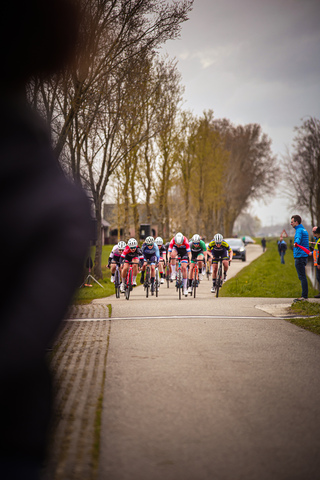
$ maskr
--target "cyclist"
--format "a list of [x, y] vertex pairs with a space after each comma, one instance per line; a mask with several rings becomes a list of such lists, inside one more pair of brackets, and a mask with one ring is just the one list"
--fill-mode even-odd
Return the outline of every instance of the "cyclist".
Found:
[[121, 263], [122, 263], [121, 259], [121, 255], [124, 250], [127, 244], [123, 241], [119, 241], [113, 248], [109, 256], [108, 261], [107, 268], [111, 268], [111, 282], [114, 283], [114, 278], [117, 264], [119, 267], [121, 271]]
[[208, 250], [213, 256], [212, 261], [212, 277], [213, 285], [210, 292], [215, 293], [217, 271], [218, 269], [218, 263], [221, 258], [223, 259], [224, 278], [223, 281], [226, 281], [227, 273], [229, 266], [229, 261], [232, 261], [232, 257], [233, 253], [231, 248], [227, 242], [223, 240], [223, 236], [218, 233], [214, 236], [214, 239], [209, 243]]
[[123, 265], [122, 272], [122, 282], [120, 288], [121, 293], [125, 293], [125, 283], [128, 270], [129, 266], [129, 262], [134, 262], [133, 269], [133, 275], [132, 282], [133, 286], [137, 286], [136, 279], [138, 272], [138, 264], [142, 262], [143, 256], [141, 250], [138, 246], [138, 241], [134, 238], [130, 238], [127, 243], [127, 245], [121, 255]]
[[184, 295], [188, 297], [187, 278], [187, 269], [188, 261], [191, 262], [191, 252], [189, 243], [187, 238], [179, 231], [172, 239], [170, 242], [168, 250], [169, 254], [171, 257], [171, 267], [172, 271], [171, 276], [171, 280], [174, 280], [176, 277], [176, 258], [178, 254], [181, 258], [181, 264], [182, 270]]
[[160, 255], [158, 246], [155, 242], [154, 237], [148, 236], [143, 244], [141, 248], [143, 257], [144, 258], [144, 262], [143, 266], [141, 270], [142, 271], [141, 276], [140, 283], [144, 283], [144, 275], [148, 259], [151, 265], [151, 292], [154, 292], [155, 270], [155, 265], [159, 263]]
[[164, 282], [165, 275], [164, 270], [166, 259], [167, 250], [165, 246], [162, 238], [158, 236], [155, 240], [155, 242], [157, 245], [159, 249], [160, 258], [159, 263], [159, 272], [161, 280], [160, 281], [162, 285]]
[[191, 263], [189, 271], [189, 285], [188, 292], [191, 293], [192, 291], [192, 283], [193, 279], [194, 265], [197, 260], [204, 260], [198, 262], [199, 274], [199, 280], [203, 279], [202, 269], [205, 261], [207, 261], [207, 249], [205, 244], [199, 235], [195, 234], [192, 238], [190, 243], [191, 255]]

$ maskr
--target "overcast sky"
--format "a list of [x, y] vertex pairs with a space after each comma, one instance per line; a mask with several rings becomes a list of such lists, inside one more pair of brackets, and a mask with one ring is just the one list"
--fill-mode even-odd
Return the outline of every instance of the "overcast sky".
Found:
[[[294, 134], [293, 127], [301, 125], [303, 117], [310, 116], [320, 117], [320, 0], [195, 0], [189, 20], [183, 24], [180, 38], [166, 43], [165, 49], [171, 57], [176, 57], [178, 61], [178, 68], [182, 75], [182, 82], [185, 87], [184, 108], [192, 110], [196, 115], [201, 115], [204, 110], [213, 109], [215, 118], [227, 118], [234, 124], [260, 123], [264, 133], [268, 134], [272, 141], [272, 149], [280, 161], [288, 147], [291, 152]], [[278, 188], [277, 198], [266, 199], [267, 206], [261, 201], [252, 205], [250, 213], [258, 215], [264, 225], [287, 221], [292, 213], [289, 200], [281, 198]]]

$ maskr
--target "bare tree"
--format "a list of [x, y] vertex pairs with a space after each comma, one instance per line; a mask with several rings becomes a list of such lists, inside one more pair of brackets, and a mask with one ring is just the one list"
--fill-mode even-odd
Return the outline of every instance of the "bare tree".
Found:
[[294, 141], [294, 151], [292, 155], [288, 153], [284, 160], [284, 174], [289, 190], [290, 198], [294, 200], [294, 205], [302, 210], [306, 210], [309, 214], [312, 225], [320, 225], [320, 120], [313, 117], [304, 120], [301, 126], [295, 128], [296, 134]]
[[[144, 59], [154, 55], [158, 47], [167, 40], [176, 38], [179, 34], [181, 23], [187, 20], [188, 14], [192, 7], [193, 0], [182, 0], [172, 3], [159, 0], [81, 0], [82, 10], [82, 44], [74, 67], [62, 76], [57, 75], [46, 82], [36, 79], [30, 84], [29, 93], [30, 102], [38, 108], [50, 124], [55, 153], [70, 169], [74, 178], [83, 182], [90, 187], [94, 202], [99, 234], [101, 222], [101, 208], [104, 194], [111, 174], [127, 153], [120, 139], [123, 132], [122, 124], [128, 107], [135, 97], [133, 85], [139, 88], [139, 66], [143, 65]], [[101, 277], [101, 240], [98, 234], [95, 264], [95, 275]], [[129, 87], [129, 76], [132, 82]]]
[[156, 138], [157, 160], [157, 172], [156, 195], [158, 210], [158, 215], [159, 235], [163, 237], [167, 237], [171, 234], [170, 229], [169, 194], [175, 174], [175, 169], [177, 158], [176, 152], [177, 132], [177, 121], [180, 104], [182, 97], [183, 88], [180, 82], [181, 76], [176, 67], [176, 62], [168, 62], [163, 71], [163, 78], [158, 105], [157, 120], [157, 129], [158, 133]]
[[280, 170], [276, 163], [276, 157], [272, 155], [271, 146], [271, 141], [266, 134], [263, 133], [260, 125], [256, 124], [250, 124], [243, 126], [234, 126], [226, 119], [215, 121], [215, 126], [224, 137], [225, 145], [225, 149], [229, 152], [230, 156], [224, 181], [224, 194], [227, 200], [226, 204], [223, 210], [224, 224], [225, 235], [230, 236], [232, 234], [234, 222], [240, 213], [245, 210], [251, 200], [255, 199], [259, 199], [264, 195], [271, 195], [279, 177]]

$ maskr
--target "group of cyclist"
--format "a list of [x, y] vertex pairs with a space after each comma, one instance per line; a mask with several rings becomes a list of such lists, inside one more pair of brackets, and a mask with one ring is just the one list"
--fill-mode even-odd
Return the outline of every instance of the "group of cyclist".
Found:
[[212, 285], [211, 292], [215, 293], [216, 281], [219, 259], [223, 261], [224, 276], [223, 281], [226, 280], [229, 264], [232, 259], [233, 253], [231, 248], [220, 233], [216, 234], [211, 242], [207, 244], [201, 239], [200, 235], [196, 234], [189, 240], [179, 231], [166, 245], [160, 236], [155, 239], [151, 236], [147, 237], [140, 248], [138, 242], [135, 238], [130, 238], [127, 243], [121, 241], [113, 247], [108, 260], [108, 268], [111, 268], [111, 282], [114, 282], [114, 276], [117, 264], [120, 268], [122, 282], [120, 286], [120, 290], [123, 294], [125, 290], [125, 280], [130, 262], [133, 266], [133, 286], [137, 285], [137, 276], [140, 269], [141, 273], [140, 283], [144, 283], [144, 273], [148, 262], [151, 267], [151, 290], [153, 293], [155, 286], [155, 267], [159, 266], [160, 282], [164, 284], [165, 272], [165, 265], [169, 262], [171, 273], [171, 281], [174, 281], [176, 277], [176, 262], [178, 257], [180, 259], [183, 281], [183, 293], [186, 297], [192, 290], [192, 286], [194, 266], [198, 262], [199, 280], [202, 280], [205, 272], [206, 264], [209, 263], [212, 267]]

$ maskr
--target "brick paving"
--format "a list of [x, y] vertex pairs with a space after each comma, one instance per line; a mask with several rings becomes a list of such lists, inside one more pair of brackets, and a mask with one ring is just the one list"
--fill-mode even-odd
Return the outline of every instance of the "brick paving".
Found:
[[[54, 378], [55, 390], [55, 411], [51, 437], [50, 452], [48, 460], [44, 473], [44, 480], [95, 480], [97, 471], [99, 447], [99, 414], [101, 407], [111, 323], [103, 319], [109, 318], [109, 310], [107, 305], [90, 305], [71, 306], [66, 318], [73, 321], [65, 321], [61, 330], [50, 353], [50, 363]], [[75, 319], [92, 319], [93, 321], [79, 321]]]

